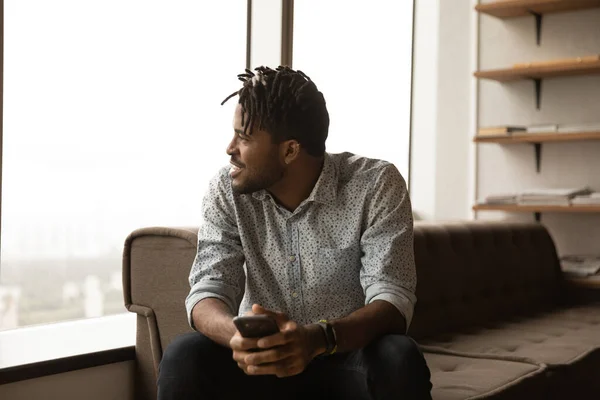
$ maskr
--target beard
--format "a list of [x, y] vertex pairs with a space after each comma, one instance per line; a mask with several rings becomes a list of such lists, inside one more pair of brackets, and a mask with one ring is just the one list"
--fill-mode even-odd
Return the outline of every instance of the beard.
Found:
[[234, 193], [239, 194], [250, 194], [271, 187], [283, 177], [284, 173], [284, 168], [275, 159], [273, 161], [259, 168], [252, 168], [244, 167], [236, 178], [232, 179], [231, 186]]

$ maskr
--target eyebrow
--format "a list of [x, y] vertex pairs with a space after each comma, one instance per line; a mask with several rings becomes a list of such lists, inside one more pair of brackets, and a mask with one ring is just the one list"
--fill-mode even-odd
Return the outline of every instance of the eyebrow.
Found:
[[248, 137], [249, 139], [249, 135], [245, 134], [243, 130], [239, 129], [234, 129], [234, 132], [239, 135], [241, 136]]

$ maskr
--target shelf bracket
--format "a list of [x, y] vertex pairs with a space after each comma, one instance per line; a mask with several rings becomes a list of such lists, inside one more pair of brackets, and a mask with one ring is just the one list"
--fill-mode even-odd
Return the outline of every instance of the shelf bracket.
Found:
[[535, 158], [536, 168], [536, 172], [539, 173], [541, 169], [541, 156], [542, 144], [540, 143], [534, 143]]
[[536, 106], [537, 110], [540, 110], [541, 106], [542, 83], [542, 78], [530, 78], [533, 80], [535, 88]]
[[534, 215], [535, 221], [539, 223], [541, 220], [541, 212], [534, 212]]
[[535, 19], [536, 29], [536, 42], [539, 47], [541, 44], [541, 35], [542, 25], [543, 15], [539, 13], [529, 10], [529, 13], [533, 15]]

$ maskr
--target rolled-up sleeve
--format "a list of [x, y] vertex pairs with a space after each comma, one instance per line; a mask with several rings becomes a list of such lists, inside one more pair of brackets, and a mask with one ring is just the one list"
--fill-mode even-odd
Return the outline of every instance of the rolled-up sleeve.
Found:
[[197, 253], [190, 272], [189, 281], [191, 289], [185, 303], [190, 326], [195, 329], [192, 317], [192, 310], [197, 303], [206, 298], [217, 298], [221, 300], [235, 313], [238, 305], [236, 299], [241, 292], [240, 281], [244, 274], [243, 268], [244, 256], [235, 217], [235, 212], [232, 198], [231, 187], [222, 170], [211, 182], [202, 204], [202, 215], [203, 219], [198, 232]]
[[365, 294], [365, 305], [377, 300], [384, 300], [395, 306], [405, 318], [407, 329], [411, 322], [416, 301], [416, 275], [413, 244], [413, 222], [411, 205], [405, 181], [395, 166], [390, 164], [384, 167], [379, 174], [370, 191], [371, 197], [367, 204], [367, 217], [366, 228], [361, 236], [362, 266], [360, 277]]

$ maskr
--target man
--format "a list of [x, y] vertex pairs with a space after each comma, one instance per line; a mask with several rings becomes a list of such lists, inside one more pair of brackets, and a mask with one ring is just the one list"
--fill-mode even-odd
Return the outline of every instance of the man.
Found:
[[[386, 399], [429, 399], [431, 386], [429, 370], [416, 344], [406, 334], [416, 300], [411, 207], [404, 179], [392, 164], [348, 154], [329, 154], [324, 151], [330, 121], [323, 94], [304, 73], [285, 67], [260, 67], [239, 76], [244, 86], [226, 99], [240, 95], [234, 118], [234, 136], [226, 151], [231, 158], [231, 168], [223, 169], [212, 181], [203, 203], [203, 222], [199, 231], [198, 248], [190, 276], [191, 289], [186, 304], [190, 325], [196, 331], [176, 338], [165, 351], [160, 367], [158, 383], [158, 400], [217, 399], [289, 399], [293, 398]], [[257, 339], [243, 338], [232, 323], [242, 293], [238, 314], [266, 314], [276, 319], [280, 333]]]

